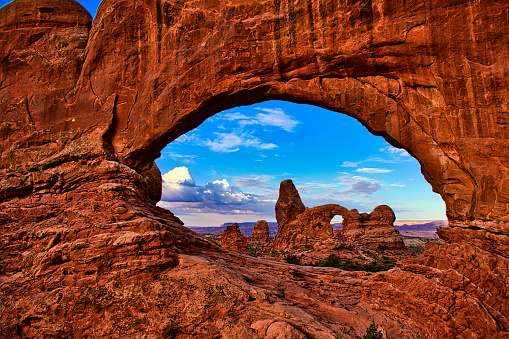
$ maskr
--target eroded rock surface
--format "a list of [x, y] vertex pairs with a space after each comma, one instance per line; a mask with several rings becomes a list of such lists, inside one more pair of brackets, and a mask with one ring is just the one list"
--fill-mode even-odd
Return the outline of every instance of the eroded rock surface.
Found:
[[[509, 4], [502, 2], [415, 0], [400, 2], [379, 0], [336, 2], [248, 1], [195, 2], [104, 0], [93, 22], [82, 6], [71, 0], [14, 1], [0, 9], [0, 320], [0, 333], [6, 338], [89, 337], [264, 338], [273, 328], [316, 338], [360, 338], [373, 318], [391, 338], [509, 338], [508, 275], [509, 196], [508, 57]], [[274, 98], [314, 104], [353, 116], [370, 130], [419, 159], [424, 176], [445, 201], [451, 227], [438, 231], [446, 243], [427, 245], [424, 255], [397, 269], [382, 273], [348, 272], [330, 268], [293, 266], [228, 252], [194, 235], [170, 212], [154, 206], [155, 196], [145, 173], [164, 146], [222, 109]]]
[[288, 179], [280, 182], [279, 196], [275, 206], [276, 216], [276, 220], [278, 225], [282, 225], [292, 221], [296, 219], [298, 215], [304, 212], [306, 208], [302, 202], [299, 194], [292, 180]]
[[399, 230], [394, 227], [395, 215], [392, 209], [386, 205], [379, 205], [370, 214], [364, 213], [360, 213], [354, 208], [343, 215], [343, 225], [342, 230], [335, 230], [335, 238], [355, 244], [362, 247], [375, 248], [381, 246], [388, 249], [406, 249]]
[[241, 232], [238, 223], [234, 223], [226, 227], [226, 228], [221, 235], [220, 243], [223, 248], [243, 253], [246, 253], [247, 249], [247, 238]]
[[[398, 230], [394, 227], [395, 215], [392, 209], [386, 205], [381, 205], [375, 208], [370, 214], [360, 213], [355, 209], [350, 210], [337, 204], [330, 204], [304, 209], [289, 208], [286, 206], [303, 206], [298, 191], [292, 181], [288, 179], [280, 183], [280, 195], [276, 207], [276, 219], [283, 222], [278, 224], [278, 231], [273, 243], [273, 248], [277, 250], [297, 249], [306, 246], [314, 246], [323, 241], [334, 238], [340, 243], [347, 242], [361, 247], [376, 248], [381, 245], [389, 249], [406, 249], [403, 240]], [[343, 229], [333, 231], [330, 221], [337, 215], [343, 216]]]
[[254, 224], [252, 235], [248, 237], [248, 241], [251, 243], [256, 243], [260, 244], [265, 245], [270, 243], [271, 239], [269, 235], [269, 226], [266, 220], [259, 220]]

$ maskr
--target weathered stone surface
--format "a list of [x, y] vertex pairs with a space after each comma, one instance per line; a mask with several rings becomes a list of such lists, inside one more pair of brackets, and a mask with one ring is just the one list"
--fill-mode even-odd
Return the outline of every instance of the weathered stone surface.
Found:
[[[197, 2], [106, 0], [101, 4], [90, 31], [90, 15], [74, 1], [52, 0], [16, 1], [0, 8], [0, 290], [0, 333], [5, 337], [181, 337], [262, 338], [252, 324], [268, 319], [287, 324], [310, 338], [360, 338], [373, 318], [391, 338], [509, 338], [508, 275], [509, 193], [508, 54], [509, 5], [504, 2], [416, 0], [401, 2], [379, 0], [336, 2], [249, 1]], [[153, 206], [154, 196], [143, 174], [165, 145], [223, 109], [273, 98], [314, 104], [348, 114], [397, 147], [403, 147], [421, 162], [423, 175], [444, 199], [452, 228], [438, 231], [448, 243], [428, 245], [424, 255], [399, 269], [376, 274], [282, 264], [223, 251], [187, 230], [170, 212]]]
[[[341, 242], [348, 242], [362, 247], [375, 248], [382, 245], [390, 249], [406, 249], [403, 240], [398, 230], [394, 227], [395, 215], [392, 209], [386, 205], [381, 205], [375, 208], [370, 214], [360, 213], [355, 209], [349, 210], [342, 206], [335, 204], [328, 204], [302, 210], [298, 213], [295, 208], [291, 209], [282, 207], [292, 206], [292, 202], [301, 202], [298, 191], [291, 180], [286, 180], [281, 183], [280, 196], [276, 205], [276, 219], [285, 221], [278, 224], [278, 231], [273, 243], [273, 248], [277, 250], [285, 250], [308, 246], [312, 246], [321, 241], [333, 238], [337, 239]], [[343, 228], [334, 232], [330, 222], [335, 215], [343, 216]]]
[[278, 225], [282, 225], [286, 223], [290, 222], [296, 219], [298, 215], [304, 212], [306, 208], [302, 202], [299, 194], [292, 180], [288, 179], [280, 182], [279, 196], [275, 206], [276, 216], [276, 220]]
[[247, 249], [247, 239], [241, 232], [238, 223], [233, 223], [226, 228], [221, 235], [221, 247], [231, 250], [243, 253], [246, 253]]
[[141, 175], [144, 176], [146, 181], [149, 188], [149, 192], [151, 201], [154, 205], [161, 200], [162, 192], [162, 178], [161, 173], [155, 162], [153, 162], [151, 167], [146, 170], [141, 172]]
[[297, 248], [308, 245], [312, 245], [318, 241], [333, 238], [333, 229], [330, 222], [334, 216], [343, 214], [347, 209], [341, 206], [333, 204], [328, 204], [307, 209], [303, 212], [295, 216], [294, 220], [283, 224], [278, 224], [278, 230], [274, 239], [273, 248], [277, 250], [282, 249], [290, 249]]
[[394, 227], [395, 215], [392, 209], [386, 205], [379, 205], [370, 214], [364, 213], [359, 213], [355, 208], [343, 214], [343, 225], [342, 230], [336, 230], [335, 237], [363, 247], [376, 248], [381, 245], [389, 249], [406, 249], [399, 230]]
[[268, 244], [271, 240], [269, 234], [269, 226], [266, 220], [259, 220], [254, 224], [252, 235], [248, 237], [248, 241], [251, 243]]

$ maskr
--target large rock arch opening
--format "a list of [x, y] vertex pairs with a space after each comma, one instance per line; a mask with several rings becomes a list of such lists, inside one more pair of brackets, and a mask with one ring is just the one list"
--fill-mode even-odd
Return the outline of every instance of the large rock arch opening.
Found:
[[[17, 0], [0, 9], [0, 95], [1, 176], [2, 267], [2, 329], [13, 336], [156, 333], [160, 336], [213, 334], [263, 338], [272, 327], [313, 337], [331, 337], [335, 332], [351, 338], [359, 335], [374, 316], [391, 337], [461, 337], [506, 336], [509, 328], [507, 301], [509, 183], [507, 110], [508, 102], [508, 8], [504, 4], [463, 1], [404, 1], [363, 0], [343, 1], [218, 1], [107, 0], [102, 3], [93, 22], [81, 6], [72, 0]], [[223, 109], [274, 98], [315, 105], [350, 115], [395, 146], [402, 147], [419, 160], [425, 177], [444, 199], [452, 228], [439, 233], [449, 244], [428, 246], [425, 256], [399, 270], [377, 275], [357, 275], [267, 265], [261, 270], [254, 261], [223, 252], [184, 229], [171, 213], [153, 206], [154, 197], [144, 174], [165, 145]], [[177, 315], [170, 310], [188, 304], [204, 304], [211, 298], [227, 306], [222, 324], [213, 317], [221, 308], [202, 309], [195, 318], [185, 308]], [[312, 280], [317, 285], [306, 290], [309, 296], [356, 300], [339, 303], [335, 310], [312, 302], [297, 291]], [[75, 306], [85, 311], [85, 320], [70, 324]], [[174, 289], [203, 291], [205, 296], [188, 294], [168, 295]], [[278, 313], [277, 322], [258, 322]], [[283, 311], [278, 302], [292, 303]], [[146, 277], [145, 288], [136, 282]], [[269, 287], [284, 286], [283, 293]]]

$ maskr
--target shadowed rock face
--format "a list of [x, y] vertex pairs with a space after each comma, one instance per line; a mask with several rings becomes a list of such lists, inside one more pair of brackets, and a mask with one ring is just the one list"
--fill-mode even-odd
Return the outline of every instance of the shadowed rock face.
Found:
[[[0, 9], [0, 308], [0, 333], [7, 337], [112, 337], [119, 336], [259, 338], [279, 330], [319, 338], [360, 338], [373, 318], [391, 338], [503, 338], [509, 335], [507, 299], [509, 211], [508, 45], [509, 5], [504, 2], [470, 2], [459, 0], [360, 1], [222, 1], [104, 0], [91, 27], [89, 14], [73, 0], [15, 1]], [[169, 212], [154, 206], [155, 188], [144, 173], [166, 144], [223, 109], [269, 99], [280, 99], [313, 104], [350, 115], [395, 146], [404, 148], [420, 161], [423, 174], [445, 201], [451, 227], [438, 230], [445, 243], [427, 245], [423, 256], [395, 270], [377, 274], [285, 265], [225, 252], [198, 237]]]
[[251, 243], [267, 244], [271, 241], [269, 234], [269, 226], [266, 220], [259, 220], [254, 225], [252, 235], [247, 240]]

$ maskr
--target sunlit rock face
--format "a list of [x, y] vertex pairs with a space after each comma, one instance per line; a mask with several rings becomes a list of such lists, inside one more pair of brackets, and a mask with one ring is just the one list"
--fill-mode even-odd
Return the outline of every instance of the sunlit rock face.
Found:
[[[316, 247], [323, 241], [331, 240], [334, 238], [336, 245], [348, 243], [361, 247], [374, 248], [381, 246], [391, 249], [406, 249], [399, 231], [394, 227], [395, 215], [392, 209], [386, 205], [381, 205], [375, 208], [370, 214], [360, 213], [355, 209], [350, 210], [337, 204], [329, 204], [308, 208], [303, 205], [299, 194], [291, 179], [281, 181], [278, 200], [275, 207], [276, 217], [278, 221], [278, 230], [273, 243], [273, 250], [288, 250], [300, 248], [306, 246]], [[343, 229], [334, 231], [330, 223], [333, 218], [338, 215], [343, 217]]]
[[[206, 1], [188, 2], [153, 0], [126, 1], [104, 0], [91, 27], [90, 15], [72, 0], [15, 1], [0, 9], [0, 54], [0, 333], [7, 337], [201, 337], [262, 338], [277, 329], [317, 338], [360, 338], [373, 318], [391, 338], [503, 338], [509, 336], [509, 311], [507, 303], [509, 209], [508, 46], [509, 5], [504, 2], [355, 0], [351, 1]], [[163, 146], [223, 109], [274, 98], [318, 105], [355, 117], [371, 131], [420, 160], [424, 176], [445, 201], [451, 226], [438, 232], [447, 243], [428, 245], [423, 256], [398, 269], [376, 274], [280, 264], [226, 252], [188, 231], [172, 213], [154, 206], [158, 184], [146, 175]]]
[[247, 249], [247, 244], [248, 240], [241, 232], [238, 223], [234, 223], [226, 227], [226, 228], [221, 235], [220, 243], [223, 248], [243, 253], [246, 253]]

